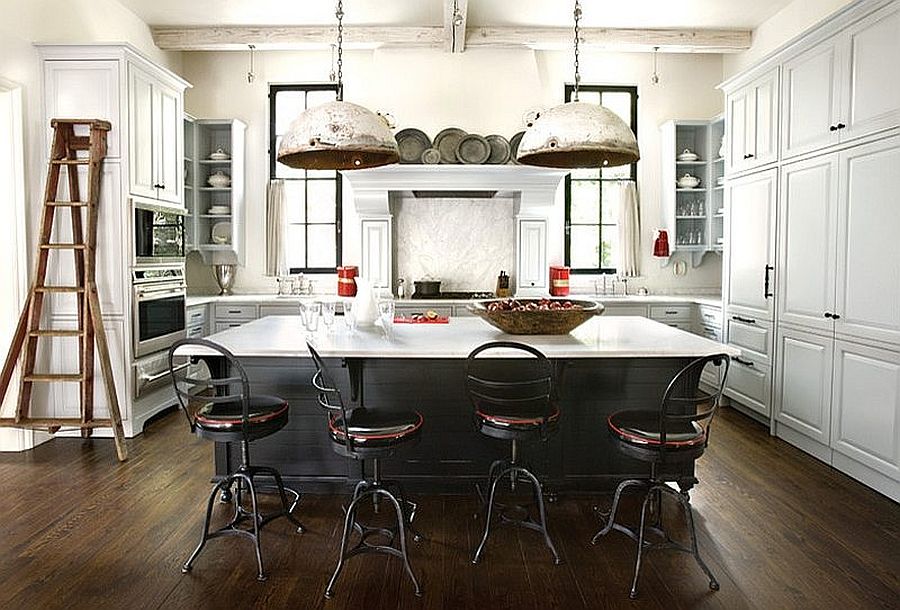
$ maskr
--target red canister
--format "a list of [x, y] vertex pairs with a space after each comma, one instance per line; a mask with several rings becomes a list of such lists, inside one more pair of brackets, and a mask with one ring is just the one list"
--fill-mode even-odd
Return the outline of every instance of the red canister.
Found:
[[341, 296], [351, 297], [356, 295], [357, 289], [355, 279], [358, 275], [358, 266], [342, 266], [337, 268], [338, 281], [337, 294]]
[[565, 296], [569, 295], [569, 284], [570, 268], [563, 266], [550, 266], [550, 296]]

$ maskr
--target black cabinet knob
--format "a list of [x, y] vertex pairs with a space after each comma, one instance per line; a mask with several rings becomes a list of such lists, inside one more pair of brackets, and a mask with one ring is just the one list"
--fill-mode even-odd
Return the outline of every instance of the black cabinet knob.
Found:
[[838, 128], [836, 129], [843, 129], [847, 126], [846, 125], [842, 123], [838, 123], [836, 127]]
[[829, 312], [825, 312], [824, 315], [824, 317], [829, 319], [833, 318], [833, 314]]
[[841, 318], [842, 317], [838, 314], [832, 314], [832, 319], [837, 320]]
[[838, 127], [835, 125], [831, 125], [829, 128], [829, 130], [833, 132], [838, 130]]

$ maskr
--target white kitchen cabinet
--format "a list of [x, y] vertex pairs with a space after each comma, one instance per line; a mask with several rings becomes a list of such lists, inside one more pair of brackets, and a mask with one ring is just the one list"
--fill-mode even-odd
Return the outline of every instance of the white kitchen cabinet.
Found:
[[782, 118], [782, 156], [787, 158], [839, 142], [840, 104], [840, 84], [842, 77], [841, 46], [839, 37], [834, 37], [803, 52], [782, 64], [781, 114]]
[[831, 428], [831, 405], [833, 337], [781, 328], [779, 329], [776, 350], [781, 365], [778, 369], [775, 388], [774, 415], [777, 422], [825, 445], [829, 443]]
[[830, 332], [834, 323], [823, 314], [834, 312], [834, 302], [838, 205], [838, 159], [836, 153], [786, 165], [782, 168], [780, 186], [778, 266], [777, 283], [777, 315], [780, 322], [810, 327]]
[[392, 258], [390, 246], [391, 240], [392, 220], [388, 218], [362, 218], [361, 223], [361, 259], [360, 272], [361, 276], [369, 280], [373, 288], [391, 290], [391, 276]]
[[834, 349], [834, 372], [831, 447], [837, 452], [845, 455], [889, 477], [895, 481], [900, 481], [900, 352], [838, 340]]
[[783, 159], [900, 126], [900, 80], [894, 76], [897, 70], [896, 62], [900, 54], [900, 5], [894, 3], [787, 59], [782, 66], [782, 137], [781, 142]]
[[778, 68], [773, 68], [746, 85], [726, 95], [726, 132], [727, 164], [726, 173], [732, 174], [749, 170], [777, 161], [778, 97]]
[[774, 264], [775, 256], [775, 216], [777, 171], [773, 169], [728, 181], [725, 194], [726, 216], [726, 250], [724, 263], [725, 275], [724, 298], [726, 315], [741, 314], [771, 320], [774, 312], [772, 295], [775, 284]]
[[840, 315], [834, 327], [838, 335], [849, 339], [866, 338], [900, 345], [900, 199], [900, 135], [846, 150], [840, 154], [840, 194], [841, 206], [838, 225], [835, 313]]
[[756, 413], [769, 418], [771, 401], [771, 369], [760, 358], [745, 352], [741, 356], [732, 358], [724, 391], [725, 396], [734, 400]]
[[516, 294], [523, 296], [540, 296], [546, 294], [549, 289], [548, 282], [547, 249], [547, 220], [541, 219], [519, 218], [517, 222], [517, 245], [519, 252], [517, 257], [518, 265], [516, 283]]
[[162, 83], [158, 79], [134, 64], [128, 64], [128, 92], [130, 191], [133, 195], [180, 205], [183, 203], [183, 172], [182, 161], [184, 154], [182, 92]]

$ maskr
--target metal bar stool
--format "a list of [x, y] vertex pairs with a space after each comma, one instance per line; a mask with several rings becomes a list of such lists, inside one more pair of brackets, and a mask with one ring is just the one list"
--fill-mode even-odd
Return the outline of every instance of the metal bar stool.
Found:
[[[708, 578], [710, 590], [719, 590], [719, 584], [699, 553], [688, 489], [676, 490], [667, 484], [663, 474], [667, 466], [697, 460], [704, 452], [709, 442], [710, 424], [720, 402], [730, 362], [729, 355], [719, 354], [694, 360], [677, 373], [668, 386], [657, 410], [636, 410], [615, 412], [608, 417], [607, 424], [608, 430], [615, 440], [617, 448], [624, 454], [650, 464], [650, 478], [624, 480], [618, 485], [604, 527], [592, 538], [592, 545], [612, 530], [622, 532], [637, 542], [637, 556], [630, 594], [633, 600], [637, 595], [637, 586], [643, 554], [651, 550], [672, 549], [691, 554]], [[690, 536], [690, 547], [675, 541], [669, 535], [662, 523], [662, 500], [665, 495], [674, 497], [682, 507]], [[641, 507], [640, 527], [636, 530], [615, 521], [621, 495], [629, 487], [643, 489], [645, 493]], [[720, 369], [720, 382], [713, 395], [699, 389], [699, 378], [704, 368], [709, 365]], [[648, 533], [655, 537], [655, 541], [647, 540]]]
[[[416, 540], [421, 539], [412, 526], [416, 505], [406, 500], [399, 484], [381, 479], [381, 460], [393, 456], [398, 449], [410, 447], [418, 441], [423, 422], [423, 416], [415, 411], [390, 411], [363, 407], [347, 408], [338, 389], [319, 354], [311, 345], [306, 344], [317, 369], [311, 382], [317, 391], [319, 404], [328, 413], [328, 429], [334, 450], [339, 454], [362, 463], [363, 477], [355, 487], [350, 504], [346, 509], [338, 563], [325, 591], [325, 598], [333, 597], [335, 584], [347, 559], [359, 554], [370, 553], [387, 554], [401, 558], [406, 572], [413, 583], [416, 596], [422, 596], [422, 590], [409, 562], [406, 533], [408, 529]], [[395, 511], [397, 527], [370, 527], [358, 521], [357, 514], [362, 502], [371, 501], [377, 512], [381, 500], [387, 502]], [[371, 460], [373, 464], [371, 479], [365, 476], [365, 460]], [[360, 539], [350, 548], [350, 539], [354, 531], [358, 533]], [[374, 536], [386, 540], [381, 544], [369, 542]], [[400, 548], [393, 546], [396, 539]]]
[[[224, 347], [205, 339], [184, 339], [175, 343], [169, 350], [169, 368], [179, 405], [187, 419], [192, 433], [202, 438], [216, 442], [239, 442], [241, 446], [241, 463], [237, 470], [218, 481], [209, 495], [201, 540], [181, 569], [186, 574], [209, 539], [232, 535], [249, 538], [254, 544], [258, 568], [258, 580], [266, 581], [260, 545], [260, 534], [264, 525], [279, 517], [286, 517], [302, 534], [304, 526], [291, 514], [301, 498], [299, 493], [284, 486], [280, 473], [274, 468], [252, 465], [250, 458], [250, 442], [275, 433], [287, 424], [289, 405], [281, 397], [251, 394], [248, 377], [241, 363]], [[184, 346], [201, 346], [211, 356], [224, 362], [223, 378], [190, 377], [186, 366], [174, 366], [175, 353]], [[220, 490], [225, 498], [233, 497], [234, 513], [229, 522], [217, 530], [209, 532], [214, 501]], [[258, 506], [259, 493], [276, 493], [280, 498], [281, 510], [270, 514], [260, 513]], [[258, 476], [271, 477], [275, 485], [261, 485], [256, 482]], [[250, 510], [244, 507], [244, 491], [250, 497]], [[253, 525], [249, 528], [241, 527], [247, 520]], [[237, 490], [232, 496], [232, 486]]]
[[[486, 489], [490, 491], [486, 500], [483, 491], [476, 486], [484, 511], [485, 524], [482, 538], [471, 562], [479, 563], [489, 537], [496, 507], [498, 524], [513, 524], [540, 532], [557, 565], [562, 563], [548, 531], [542, 486], [537, 477], [519, 461], [519, 443], [534, 441], [544, 442], [557, 431], [560, 412], [554, 398], [554, 377], [552, 365], [543, 353], [531, 346], [516, 342], [500, 341], [486, 343], [474, 349], [468, 356], [466, 374], [467, 390], [474, 409], [474, 419], [477, 432], [493, 438], [511, 441], [511, 455], [509, 459], [496, 461], [490, 466]], [[496, 501], [498, 489], [502, 481], [508, 481], [512, 492], [518, 483], [531, 483], [538, 520], [533, 519], [529, 507], [518, 505], [503, 506]]]

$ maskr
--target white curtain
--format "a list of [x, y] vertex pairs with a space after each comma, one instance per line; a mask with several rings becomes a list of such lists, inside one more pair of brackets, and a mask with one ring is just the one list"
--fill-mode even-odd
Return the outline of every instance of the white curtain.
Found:
[[636, 277], [640, 275], [641, 236], [639, 207], [636, 186], [634, 182], [629, 181], [620, 183], [618, 234], [619, 238], [620, 256], [619, 273], [627, 277]]
[[267, 194], [267, 238], [266, 275], [271, 276], [285, 275], [288, 271], [286, 257], [286, 239], [285, 234], [286, 228], [284, 186], [284, 180], [271, 180], [268, 185]]

